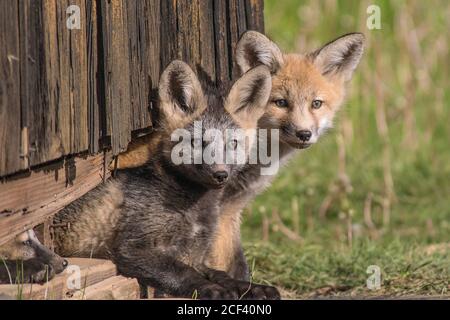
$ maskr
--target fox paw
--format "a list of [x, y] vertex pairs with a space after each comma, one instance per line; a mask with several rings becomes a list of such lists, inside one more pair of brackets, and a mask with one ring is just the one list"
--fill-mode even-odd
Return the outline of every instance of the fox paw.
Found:
[[[23, 262], [23, 278], [24, 282], [35, 283], [41, 284], [45, 283], [51, 279], [55, 276], [55, 272], [53, 267], [49, 265], [43, 263], [39, 261], [32, 260], [28, 260]], [[20, 276], [19, 279], [20, 281]]]
[[281, 298], [279, 291], [275, 287], [271, 286], [263, 285], [256, 284], [244, 281], [234, 280], [229, 280], [225, 287], [239, 293], [239, 299], [258, 300], [280, 300]]
[[208, 285], [204, 285], [197, 289], [198, 298], [200, 299], [213, 300], [235, 300], [239, 298], [238, 293], [237, 291], [228, 289], [216, 284], [206, 284]]

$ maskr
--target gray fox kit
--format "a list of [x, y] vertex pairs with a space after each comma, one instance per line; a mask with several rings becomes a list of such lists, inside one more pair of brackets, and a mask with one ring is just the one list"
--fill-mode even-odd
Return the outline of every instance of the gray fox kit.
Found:
[[[228, 129], [255, 128], [266, 107], [271, 87], [270, 71], [263, 65], [250, 70], [234, 83], [225, 97], [223, 88], [216, 88], [202, 84], [188, 65], [180, 61], [174, 61], [164, 71], [159, 82], [159, 105], [161, 116], [160, 132], [155, 147], [155, 155], [142, 166], [117, 171], [117, 178], [98, 187], [62, 210], [54, 218], [58, 225], [70, 223], [70, 228], [63, 228], [56, 232], [55, 240], [58, 252], [65, 255], [102, 257], [111, 259], [117, 266], [119, 273], [125, 276], [137, 278], [141, 285], [148, 285], [173, 296], [190, 297], [196, 293], [199, 298], [220, 298], [233, 299], [244, 295], [248, 298], [280, 298], [276, 288], [231, 279], [225, 272], [206, 267], [205, 262], [215, 235], [220, 212], [219, 205], [225, 185], [234, 179], [244, 164], [200, 163], [173, 163], [173, 153], [179, 142], [170, 135], [176, 130], [181, 129], [195, 137], [195, 120], [201, 123], [203, 132], [214, 128], [224, 138]], [[190, 138], [188, 143], [204, 152], [212, 142], [204, 138]], [[236, 146], [236, 141], [227, 141], [226, 146]]]
[[31, 229], [20, 234], [10, 241], [0, 247], [0, 284], [29, 283], [43, 283], [53, 278], [55, 274], [62, 272], [68, 264], [67, 260], [59, 256], [40, 243], [33, 230]]

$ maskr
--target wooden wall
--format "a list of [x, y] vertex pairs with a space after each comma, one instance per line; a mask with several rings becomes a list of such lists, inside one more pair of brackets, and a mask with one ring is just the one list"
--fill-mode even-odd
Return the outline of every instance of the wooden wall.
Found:
[[[42, 222], [66, 204], [80, 196], [108, 177], [105, 163], [120, 152], [126, 150], [128, 144], [135, 135], [150, 132], [152, 127], [151, 111], [160, 73], [172, 59], [181, 59], [189, 63], [199, 73], [204, 73], [213, 80], [225, 82], [236, 76], [236, 67], [233, 62], [234, 48], [239, 36], [247, 29], [263, 31], [263, 0], [16, 0], [0, 1], [0, 244], [24, 229]], [[81, 29], [67, 29], [66, 22], [70, 15], [66, 11], [70, 4], [80, 7]]]

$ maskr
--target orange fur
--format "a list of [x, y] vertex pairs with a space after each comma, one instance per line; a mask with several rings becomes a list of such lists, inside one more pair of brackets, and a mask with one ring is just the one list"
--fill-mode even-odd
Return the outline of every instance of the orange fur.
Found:
[[[240, 212], [245, 203], [241, 203], [238, 198], [238, 202], [226, 203], [221, 211], [216, 230], [214, 241], [211, 245], [210, 253], [207, 259], [207, 264], [208, 266], [217, 270], [229, 271], [236, 249], [240, 243]], [[239, 211], [239, 215], [235, 213]]]
[[[129, 144], [127, 151], [118, 155], [117, 160], [117, 169], [131, 168], [140, 166], [146, 163], [154, 153], [159, 141], [161, 135], [155, 131], [150, 134], [143, 137], [137, 139]], [[115, 162], [114, 164], [114, 160], [109, 166], [109, 170], [114, 170]]]

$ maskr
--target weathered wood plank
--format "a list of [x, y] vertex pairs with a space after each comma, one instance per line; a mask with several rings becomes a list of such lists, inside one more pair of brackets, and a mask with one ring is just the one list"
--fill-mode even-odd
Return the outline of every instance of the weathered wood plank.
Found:
[[149, 45], [148, 50], [149, 64], [150, 86], [151, 89], [149, 93], [148, 91], [149, 107], [151, 113], [156, 109], [156, 105], [154, 105], [156, 102], [156, 91], [158, 86], [160, 73], [162, 70], [160, 55], [161, 55], [161, 40], [160, 36], [162, 32], [161, 9], [161, 2], [167, 2], [163, 0], [149, 0], [148, 9], [148, 13], [149, 17], [148, 26], [149, 31], [148, 32], [149, 37], [148, 42]]
[[178, 42], [177, 21], [177, 4], [176, 0], [171, 1], [161, 1], [161, 23], [160, 44], [161, 48], [160, 55], [160, 61], [161, 71], [173, 60], [179, 58], [177, 55], [178, 53], [177, 46]]
[[198, 25], [200, 36], [200, 62], [202, 70], [208, 75], [210, 79], [215, 81], [216, 77], [215, 62], [215, 53], [214, 30], [213, 1], [209, 0], [200, 0], [199, 3], [199, 27]]
[[98, 28], [99, 22], [97, 16], [98, 14], [96, 1], [86, 1], [86, 35], [87, 65], [88, 70], [87, 79], [87, 89], [88, 119], [89, 141], [89, 154], [97, 153], [100, 149], [101, 124], [104, 122], [104, 115], [101, 111], [103, 101], [101, 99], [98, 93], [99, 88], [100, 77], [97, 73], [100, 71], [98, 68], [99, 41], [102, 41]]
[[[78, 198], [102, 182], [104, 178], [104, 161], [110, 163], [111, 154], [90, 156], [84, 158], [70, 158], [25, 174], [0, 182], [0, 245], [11, 239], [16, 235], [39, 224], [65, 206]], [[109, 171], [106, 171], [105, 179], [110, 176]]]
[[201, 62], [200, 47], [199, 17], [199, 0], [177, 0], [177, 27], [178, 35], [177, 40], [178, 58], [189, 63], [195, 71], [199, 67]]
[[50, 154], [49, 148], [46, 137], [51, 135], [52, 127], [46, 128], [48, 121], [52, 122], [53, 118], [49, 115], [45, 109], [48, 104], [43, 103], [46, 90], [45, 74], [44, 61], [44, 50], [42, 38], [43, 30], [43, 21], [41, 6], [40, 2], [28, 0], [18, 2], [19, 28], [20, 64], [20, 95], [22, 126], [24, 129], [24, 144], [23, 149], [29, 152], [23, 156], [29, 157], [30, 165], [46, 161], [52, 158], [61, 156], [58, 154]]
[[246, 0], [246, 10], [247, 22], [247, 26], [249, 30], [255, 30], [264, 33], [264, 1], [262, 0]]
[[87, 151], [88, 145], [87, 69], [86, 29], [84, 25], [80, 29], [69, 30], [66, 25], [67, 15], [66, 11], [70, 4], [78, 5], [82, 18], [86, 15], [85, 4], [83, 0], [61, 2], [54, 0], [33, 1], [27, 0], [19, 2], [20, 32], [20, 55], [24, 62], [21, 69], [21, 102], [23, 113], [22, 126], [27, 128], [28, 132], [30, 165], [33, 166], [57, 159], [64, 155]]
[[115, 276], [92, 285], [87, 287], [83, 290], [80, 290], [74, 293], [70, 299], [73, 300], [135, 300], [140, 298], [140, 292], [139, 285], [136, 279], [123, 277], [124, 276]]
[[[21, 157], [21, 119], [20, 96], [20, 57], [18, 40], [19, 36], [18, 6], [17, 1], [7, 2], [2, 0], [0, 3], [0, 106], [0, 176], [15, 172], [28, 167], [28, 162], [26, 157]], [[27, 151], [25, 146], [23, 151]]]
[[[88, 76], [86, 22], [86, 4], [85, 0], [66, 0], [66, 3], [55, 0], [60, 7], [61, 16], [58, 20], [58, 35], [67, 34], [67, 43], [68, 48], [67, 53], [69, 60], [68, 70], [61, 70], [61, 75], [68, 73], [69, 92], [68, 95], [70, 103], [71, 124], [73, 135], [70, 139], [71, 143], [70, 148], [70, 152], [64, 154], [70, 154], [82, 152], [88, 150], [88, 144], [89, 140], [88, 135]], [[75, 29], [71, 30], [66, 27], [66, 20], [68, 16], [66, 10], [71, 5], [77, 5], [80, 9], [80, 13], [82, 25], [80, 29]]]
[[214, 21], [215, 43], [215, 47], [216, 77], [216, 81], [220, 83], [226, 83], [230, 81], [231, 77], [229, 70], [229, 60], [230, 56], [229, 51], [228, 23], [227, 5], [228, 5], [226, 1], [214, 0]]
[[146, 128], [151, 126], [150, 104], [149, 94], [152, 89], [152, 84], [157, 82], [159, 75], [155, 73], [152, 69], [159, 69], [159, 59], [152, 59], [152, 53], [159, 57], [159, 39], [151, 34], [154, 33], [159, 34], [159, 24], [152, 24], [151, 19], [159, 19], [159, 15], [154, 14], [159, 11], [159, 1], [147, 1], [130, 2], [127, 2], [127, 12], [129, 43], [130, 61], [130, 81], [131, 129], [136, 130]]
[[130, 120], [130, 87], [129, 83], [130, 79], [128, 35], [126, 8], [123, 0], [115, 1], [101, 1], [102, 31], [103, 41], [103, 52], [101, 53], [104, 57], [105, 105], [107, 125], [106, 130], [106, 134], [111, 136], [111, 145], [114, 156], [125, 149], [131, 139]]
[[229, 54], [230, 56], [228, 60], [229, 62], [229, 70], [232, 80], [239, 76], [238, 69], [234, 67], [235, 65], [234, 60], [234, 52], [235, 48], [240, 36], [238, 26], [239, 21], [238, 20], [239, 16], [238, 15], [238, 0], [228, 0], [228, 10], [229, 14], [228, 19], [229, 37], [228, 42], [229, 40]]
[[229, 5], [229, 9], [230, 15], [229, 19], [230, 31], [230, 53], [231, 57], [230, 62], [231, 73], [232, 79], [236, 79], [241, 74], [234, 58], [236, 46], [241, 36], [247, 29], [247, 24], [245, 4], [245, 0], [230, 0]]

